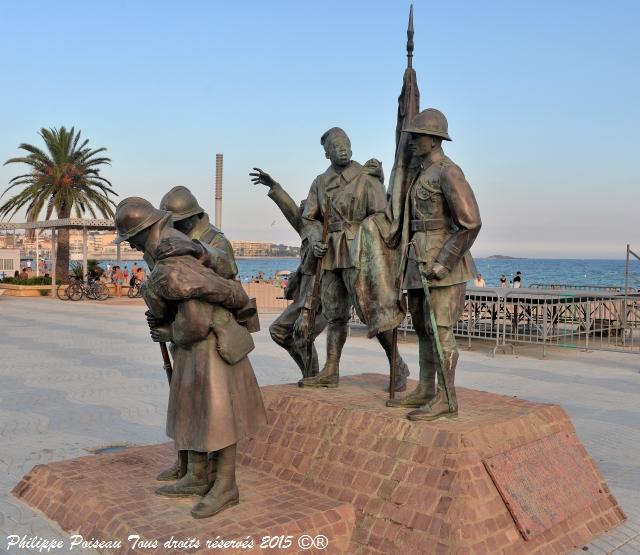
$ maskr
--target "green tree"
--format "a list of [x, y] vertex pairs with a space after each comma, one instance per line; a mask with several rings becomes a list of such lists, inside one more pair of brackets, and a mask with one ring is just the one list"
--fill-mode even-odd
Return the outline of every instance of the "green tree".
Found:
[[[87, 146], [90, 140], [81, 141], [81, 132], [63, 127], [49, 129], [41, 128], [40, 135], [45, 142], [46, 150], [27, 143], [20, 144], [19, 148], [27, 152], [26, 156], [8, 159], [4, 164], [21, 163], [29, 166], [29, 172], [12, 178], [0, 199], [15, 187], [25, 186], [21, 191], [8, 199], [0, 208], [0, 219], [14, 216], [18, 210], [26, 208], [26, 221], [37, 221], [44, 209], [47, 221], [54, 213], [58, 219], [70, 218], [73, 212], [77, 218], [81, 218], [88, 212], [92, 218], [97, 218], [97, 213], [106, 218], [113, 217], [115, 204], [108, 195], [117, 195], [108, 180], [100, 175], [100, 167], [111, 163], [111, 159], [100, 155], [106, 148], [93, 149]], [[69, 229], [60, 229], [58, 233], [56, 275], [60, 277], [67, 276], [69, 269]]]

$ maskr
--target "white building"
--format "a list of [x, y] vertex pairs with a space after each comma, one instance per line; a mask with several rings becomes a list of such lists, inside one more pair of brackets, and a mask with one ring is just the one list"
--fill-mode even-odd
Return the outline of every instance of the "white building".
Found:
[[0, 248], [0, 279], [6, 277], [13, 277], [16, 270], [20, 270], [20, 248]]

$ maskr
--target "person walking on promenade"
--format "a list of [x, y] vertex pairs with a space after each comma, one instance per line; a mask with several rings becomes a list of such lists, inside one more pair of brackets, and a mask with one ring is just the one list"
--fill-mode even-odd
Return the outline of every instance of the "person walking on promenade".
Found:
[[[317, 352], [313, 344], [311, 348], [311, 361], [307, 360], [308, 339], [306, 335], [298, 332], [304, 321], [307, 326], [312, 308], [311, 296], [315, 280], [315, 271], [316, 259], [313, 253], [308, 239], [304, 237], [300, 249], [301, 263], [287, 282], [284, 294], [285, 298], [292, 301], [270, 326], [269, 331], [274, 342], [286, 350], [299, 368], [303, 378], [318, 375], [319, 368]], [[276, 204], [287, 220], [297, 233], [302, 237], [304, 201], [298, 206], [281, 185], [269, 175], [258, 168], [253, 168], [257, 173], [250, 173], [253, 183], [265, 185], [269, 188], [268, 195]], [[315, 328], [312, 337], [312, 343], [326, 326], [327, 322], [322, 312], [321, 306], [318, 306], [315, 318]]]
[[484, 287], [487, 285], [486, 284], [485, 280], [481, 274], [477, 274], [477, 275], [474, 280], [474, 287]]
[[115, 284], [115, 291], [116, 297], [120, 298], [122, 297], [123, 275], [122, 271], [119, 265], [114, 266], [113, 280]]
[[517, 271], [515, 276], [513, 280], [513, 287], [516, 288], [520, 288], [522, 284], [522, 275], [520, 271]]
[[135, 276], [138, 282], [143, 283], [145, 279], [145, 272], [142, 266], [141, 266], [137, 268], [137, 270]]
[[502, 274], [500, 278], [500, 287], [503, 288], [507, 288], [507, 280], [506, 275]]
[[[408, 292], [408, 303], [419, 344], [420, 380], [415, 390], [404, 398], [388, 400], [387, 406], [416, 408], [406, 416], [411, 420], [429, 420], [457, 415], [458, 407], [454, 384], [458, 353], [453, 327], [460, 318], [464, 307], [466, 282], [477, 273], [470, 250], [481, 228], [481, 220], [475, 196], [460, 167], [444, 154], [442, 140], [451, 140], [448, 134], [448, 124], [444, 114], [434, 109], [427, 109], [416, 115], [404, 132], [410, 133], [409, 145], [415, 164], [403, 217], [403, 237], [402, 252], [408, 249], [406, 258], [400, 266], [404, 277], [403, 286]], [[437, 372], [437, 390], [435, 381]]]

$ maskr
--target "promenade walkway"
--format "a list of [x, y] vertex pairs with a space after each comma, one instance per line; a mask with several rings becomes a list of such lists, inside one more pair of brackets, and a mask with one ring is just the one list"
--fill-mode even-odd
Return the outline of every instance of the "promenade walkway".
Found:
[[[158, 346], [149, 341], [142, 303], [67, 303], [47, 298], [13, 298], [5, 296], [0, 299], [0, 553], [6, 552], [8, 534], [68, 539], [67, 535], [7, 494], [34, 465], [88, 454], [91, 449], [124, 444], [142, 445], [166, 441], [164, 423], [168, 389]], [[518, 349], [518, 356], [507, 355], [487, 356], [487, 347], [479, 344], [471, 351], [462, 350], [457, 381], [462, 386], [562, 405], [570, 415], [583, 442], [600, 467], [611, 488], [629, 517], [628, 523], [588, 546], [588, 554], [640, 555], [640, 357], [633, 355], [552, 349], [547, 359], [539, 360], [539, 349]], [[271, 342], [267, 329], [275, 314], [262, 317], [263, 330], [255, 336], [256, 349], [251, 357], [260, 385], [292, 382], [298, 379], [297, 369], [284, 351]], [[343, 373], [386, 372], [386, 360], [379, 345], [356, 330], [348, 340], [343, 358]], [[411, 369], [413, 378], [417, 377], [417, 346], [413, 337], [399, 346]], [[320, 353], [324, 346], [324, 335], [318, 340]], [[34, 551], [11, 549], [10, 553], [25, 553]]]

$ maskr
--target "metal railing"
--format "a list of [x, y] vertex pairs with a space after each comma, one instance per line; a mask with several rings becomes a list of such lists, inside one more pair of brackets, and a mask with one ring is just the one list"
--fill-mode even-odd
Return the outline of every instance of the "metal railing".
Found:
[[575, 284], [553, 283], [532, 283], [527, 287], [534, 289], [570, 290], [602, 291], [616, 293], [623, 293], [625, 290], [625, 286], [621, 285], [605, 285]]
[[[460, 338], [467, 338], [469, 348], [473, 339], [487, 340], [493, 342], [492, 355], [498, 350], [514, 349], [518, 344], [532, 344], [541, 346], [543, 358], [549, 346], [584, 349], [615, 351], [640, 354], [640, 293], [617, 293], [601, 291], [565, 290], [469, 288], [466, 293], [464, 309], [461, 317], [454, 327], [454, 334]], [[405, 334], [414, 328], [409, 313], [399, 328]], [[354, 312], [351, 319], [351, 324], [361, 323]]]

